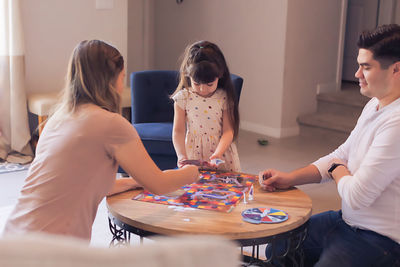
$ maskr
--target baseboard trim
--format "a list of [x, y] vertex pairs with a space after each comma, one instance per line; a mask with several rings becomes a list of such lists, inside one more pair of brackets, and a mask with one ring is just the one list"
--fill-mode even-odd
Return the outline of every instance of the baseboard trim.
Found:
[[242, 120], [240, 124], [240, 128], [244, 130], [257, 133], [276, 138], [281, 138], [293, 136], [296, 136], [300, 134], [300, 130], [299, 126], [287, 128], [277, 128], [269, 127], [259, 124], [253, 122], [245, 121]]

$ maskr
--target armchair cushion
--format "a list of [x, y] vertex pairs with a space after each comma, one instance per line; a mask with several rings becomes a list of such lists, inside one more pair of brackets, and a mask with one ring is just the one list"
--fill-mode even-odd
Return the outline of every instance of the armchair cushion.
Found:
[[139, 134], [146, 149], [149, 154], [170, 155], [176, 155], [173, 145], [172, 140], [172, 134], [171, 136], [173, 124], [170, 122], [161, 122], [159, 123], [138, 123], [134, 125]]
[[170, 96], [175, 90], [178, 84], [178, 71], [166, 70], [156, 70], [152, 71], [148, 71], [132, 72], [131, 77], [132, 103], [132, 124], [140, 123], [163, 122], [173, 122], [174, 109], [173, 108], [173, 102], [170, 98]]
[[160, 169], [171, 169], [176, 167], [177, 158], [172, 141], [172, 132], [174, 111], [173, 102], [170, 97], [175, 90], [178, 84], [178, 78], [179, 72], [172, 70], [151, 70], [149, 71], [132, 72], [131, 77], [132, 103], [132, 123], [136, 129], [147, 151]]

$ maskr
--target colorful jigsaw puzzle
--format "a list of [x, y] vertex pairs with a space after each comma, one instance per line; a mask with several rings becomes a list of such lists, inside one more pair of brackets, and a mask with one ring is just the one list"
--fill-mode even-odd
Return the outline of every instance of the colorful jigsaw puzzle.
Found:
[[195, 183], [185, 186], [180, 190], [176, 191], [171, 194], [161, 196], [152, 194], [145, 190], [133, 199], [141, 201], [163, 204], [197, 208], [202, 209], [214, 210], [226, 212], [230, 212], [239, 201], [243, 198], [243, 194], [250, 189], [256, 179], [256, 176], [252, 175], [224, 172], [224, 173], [212, 171], [200, 171], [200, 178], [197, 183]]

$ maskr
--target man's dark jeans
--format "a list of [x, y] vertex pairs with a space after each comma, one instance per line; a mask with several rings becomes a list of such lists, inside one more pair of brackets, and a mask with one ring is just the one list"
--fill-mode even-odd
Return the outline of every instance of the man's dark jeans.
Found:
[[[341, 211], [330, 211], [314, 215], [310, 218], [308, 234], [302, 246], [305, 254], [305, 266], [321, 266], [326, 267], [335, 266], [339, 266], [343, 267], [348, 266], [400, 266], [400, 245], [389, 238], [372, 231], [364, 230], [351, 227], [343, 221]], [[285, 245], [284, 241], [279, 244], [278, 251], [284, 251]], [[266, 256], [270, 255], [270, 247], [267, 246], [266, 252]]]

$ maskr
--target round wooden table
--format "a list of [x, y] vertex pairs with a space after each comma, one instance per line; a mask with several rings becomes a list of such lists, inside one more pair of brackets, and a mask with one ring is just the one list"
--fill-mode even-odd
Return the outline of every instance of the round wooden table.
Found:
[[[220, 235], [232, 240], [239, 242], [241, 246], [253, 246], [252, 258], [258, 258], [258, 245], [274, 242], [280, 239], [291, 240], [289, 247], [295, 253], [304, 239], [306, 234], [307, 227], [306, 223], [311, 215], [312, 207], [312, 202], [309, 196], [297, 188], [273, 192], [266, 192], [262, 190], [256, 181], [254, 188], [254, 200], [245, 202], [242, 201], [229, 213], [208, 210], [171, 208], [171, 206], [133, 200], [131, 200], [143, 190], [134, 190], [107, 197], [107, 206], [109, 214], [110, 229], [114, 237], [113, 241], [120, 241], [125, 242], [130, 232], [143, 237], [154, 235], [165, 235], [169, 236], [180, 235]], [[279, 209], [289, 213], [289, 219], [285, 222], [273, 224], [252, 224], [242, 220], [241, 212], [247, 208], [267, 207]], [[253, 255], [255, 246], [257, 250], [257, 256]]]

